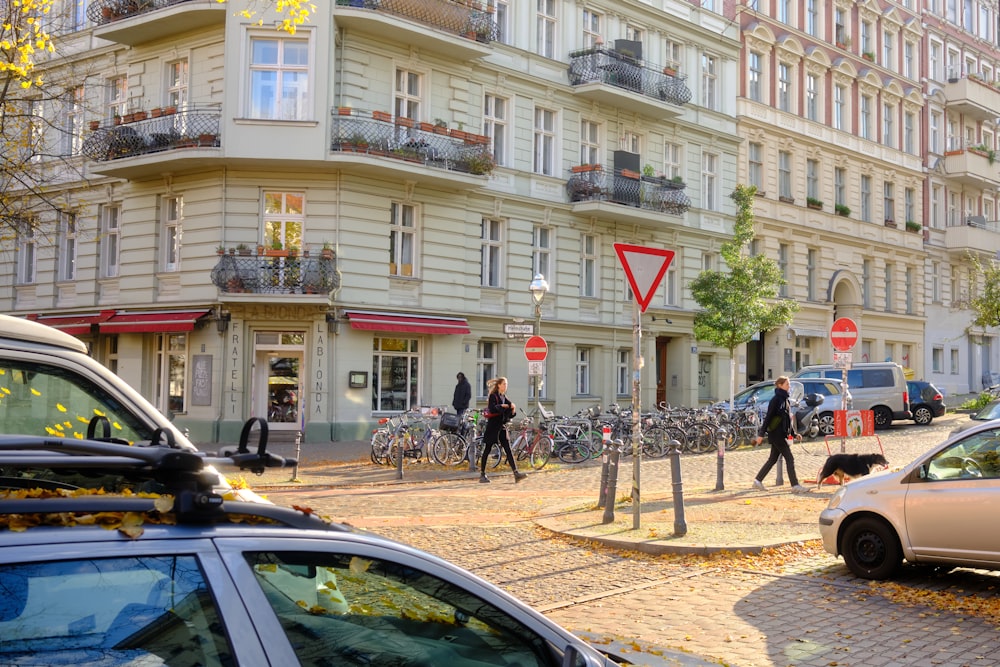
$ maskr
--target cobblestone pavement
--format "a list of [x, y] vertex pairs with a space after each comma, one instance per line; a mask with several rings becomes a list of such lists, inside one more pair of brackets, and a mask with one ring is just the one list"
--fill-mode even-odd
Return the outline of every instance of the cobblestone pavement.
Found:
[[[336, 466], [313, 464], [300, 468], [298, 485], [282, 485], [273, 472], [263, 480], [265, 493], [276, 503], [308, 505], [322, 514], [393, 537], [451, 560], [515, 594], [569, 629], [592, 637], [637, 640], [640, 649], [658, 646], [691, 653], [690, 664], [714, 663], [743, 666], [814, 666], [991, 665], [998, 628], [976, 616], [919, 605], [907, 606], [891, 601], [880, 586], [852, 578], [843, 564], [812, 541], [783, 559], [708, 559], [668, 555], [655, 556], [594, 545], [548, 531], [537, 524], [540, 517], [596, 502], [600, 471], [596, 465], [547, 469], [516, 485], [508, 474], [494, 474], [492, 485], [479, 484], [474, 473], [407, 464], [402, 483], [394, 480], [387, 469], [359, 463]], [[946, 573], [908, 567], [897, 584], [914, 599], [934, 592], [995, 603], [1000, 577], [988, 572], [963, 570]], [[891, 463], [905, 463], [968, 420], [965, 415], [947, 415], [927, 427], [899, 425], [878, 435]], [[766, 448], [726, 453], [725, 486], [743, 491], [766, 456]], [[705, 492], [715, 487], [717, 458], [710, 454], [682, 456], [685, 494]], [[671, 491], [668, 462], [642, 461], [643, 497]], [[827, 454], [823, 441], [812, 441], [793, 448], [801, 478], [813, 477]], [[637, 664], [683, 664], [673, 651], [658, 659], [642, 653], [631, 655]], [[618, 497], [630, 486], [632, 460], [624, 460]], [[830, 494], [821, 490], [813, 499], [816, 517]], [[766, 494], [793, 501], [785, 486]], [[877, 451], [875, 438], [865, 444]]]

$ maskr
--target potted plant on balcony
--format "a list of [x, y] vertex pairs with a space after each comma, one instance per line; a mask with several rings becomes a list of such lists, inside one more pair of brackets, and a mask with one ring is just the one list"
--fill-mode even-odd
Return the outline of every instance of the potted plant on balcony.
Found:
[[807, 207], [812, 209], [821, 210], [823, 206], [823, 202], [822, 201], [812, 197], [807, 197]]
[[851, 212], [850, 208], [843, 204], [835, 204], [835, 214], [845, 217], [849, 217]]

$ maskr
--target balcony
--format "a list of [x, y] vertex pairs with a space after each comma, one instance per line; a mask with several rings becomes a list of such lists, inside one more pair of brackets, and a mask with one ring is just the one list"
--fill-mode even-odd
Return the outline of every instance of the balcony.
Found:
[[497, 38], [497, 29], [494, 21], [492, 4], [456, 2], [448, 0], [336, 0], [335, 22], [337, 26], [377, 36], [391, 42], [448, 56], [449, 58], [468, 61], [484, 57], [492, 52], [491, 42]]
[[81, 150], [84, 155], [98, 163], [90, 168], [96, 174], [128, 178], [133, 178], [161, 173], [166, 169], [172, 171], [182, 170], [197, 163], [207, 167], [206, 160], [218, 160], [220, 153], [220, 111], [217, 107], [205, 108], [192, 107], [172, 113], [121, 124], [105, 124], [94, 129], [84, 141]]
[[1000, 247], [1000, 221], [988, 221], [982, 216], [969, 216], [964, 222], [948, 226], [945, 230], [944, 237], [944, 243], [947, 250], [959, 251], [963, 254], [967, 252], [978, 254], [986, 250]]
[[387, 113], [375, 111], [370, 113], [348, 108], [333, 109], [330, 148], [333, 162], [350, 164], [352, 171], [382, 176], [396, 172], [395, 177], [449, 187], [474, 188], [483, 186], [496, 165], [488, 145], [488, 137], [440, 127], [406, 118], [392, 119]]
[[961, 78], [952, 78], [944, 87], [944, 94], [948, 110], [962, 113], [975, 119], [992, 121], [997, 118], [1000, 107], [1000, 90], [974, 74]]
[[289, 257], [220, 255], [217, 263], [210, 273], [212, 282], [222, 293], [231, 294], [238, 293], [284, 295], [297, 294], [326, 296], [341, 285], [335, 257]]
[[[573, 212], [594, 214], [603, 211], [609, 212], [612, 218], [626, 215], [621, 206], [678, 216], [687, 212], [692, 203], [684, 191], [686, 186], [683, 182], [670, 180], [660, 177], [649, 177], [627, 170], [609, 170], [600, 165], [580, 165], [571, 169], [571, 175], [566, 184], [569, 201], [574, 204]], [[615, 204], [610, 208], [607, 204]]]
[[195, 29], [211, 26], [224, 26], [229, 4], [221, 4], [216, 0], [96, 0], [87, 7], [87, 17], [95, 26], [94, 35], [105, 40], [132, 46], [168, 37]]
[[691, 93], [685, 83], [686, 77], [667, 68], [663, 71], [658, 67], [648, 66], [641, 60], [602, 46], [570, 52], [569, 78], [575, 94], [581, 97], [611, 106], [634, 109], [646, 115], [658, 118], [674, 118], [682, 113], [681, 106], [691, 100]]
[[995, 152], [986, 148], [972, 146], [946, 151], [944, 158], [944, 171], [948, 178], [953, 179], [975, 188], [1000, 188], [1000, 172], [995, 164]]

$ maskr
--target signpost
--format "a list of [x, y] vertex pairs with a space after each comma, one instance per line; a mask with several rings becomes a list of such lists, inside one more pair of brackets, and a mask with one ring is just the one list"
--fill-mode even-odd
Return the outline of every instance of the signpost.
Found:
[[[633, 530], [639, 530], [641, 513], [640, 490], [641, 437], [639, 422], [641, 408], [640, 403], [641, 369], [643, 365], [641, 355], [641, 325], [640, 312], [645, 312], [655, 293], [675, 254], [672, 250], [621, 243], [614, 243], [614, 249], [621, 263], [634, 297], [633, 320], [633, 357], [632, 414], [633, 480], [632, 494], [633, 514]], [[608, 503], [613, 506], [613, 499], [609, 499]]]

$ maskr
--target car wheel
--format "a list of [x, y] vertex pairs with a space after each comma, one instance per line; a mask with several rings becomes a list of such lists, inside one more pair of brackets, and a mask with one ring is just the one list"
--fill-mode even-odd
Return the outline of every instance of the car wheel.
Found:
[[898, 537], [892, 528], [882, 520], [870, 517], [855, 520], [844, 531], [840, 549], [849, 570], [857, 576], [866, 579], [881, 580], [891, 578], [900, 568], [902, 560], [902, 552]]
[[893, 420], [893, 412], [884, 406], [878, 406], [873, 409], [874, 427], [877, 429], [884, 429], [889, 427]]
[[933, 419], [933, 414], [929, 407], [925, 405], [921, 405], [913, 409], [913, 419], [916, 424], [921, 425], [927, 425], [931, 423]]
[[819, 432], [821, 436], [833, 436], [835, 433], [835, 420], [833, 412], [827, 412], [819, 415]]

